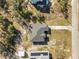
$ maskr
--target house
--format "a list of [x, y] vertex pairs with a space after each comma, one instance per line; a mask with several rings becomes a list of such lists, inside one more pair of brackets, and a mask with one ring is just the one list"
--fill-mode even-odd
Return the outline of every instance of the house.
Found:
[[31, 2], [35, 7], [35, 8], [41, 12], [48, 13], [50, 12], [50, 7], [51, 5], [50, 0], [31, 0]]
[[48, 44], [47, 43], [49, 40], [48, 34], [49, 36], [51, 33], [51, 31], [49, 27], [44, 23], [40, 24], [42, 23], [34, 23], [36, 24], [31, 24], [31, 27], [29, 35], [31, 37], [29, 38], [32, 43], [35, 44], [42, 44], [40, 45], [44, 44]]
[[[25, 50], [21, 49], [20, 49], [16, 55], [17, 57], [18, 55], [18, 59], [24, 59], [22, 58], [29, 59], [50, 59], [50, 55], [49, 51], [31, 51], [25, 52]], [[25, 55], [25, 53], [26, 53], [26, 54]]]
[[49, 52], [47, 51], [31, 51], [29, 54], [29, 59], [49, 59], [50, 55], [49, 57]]

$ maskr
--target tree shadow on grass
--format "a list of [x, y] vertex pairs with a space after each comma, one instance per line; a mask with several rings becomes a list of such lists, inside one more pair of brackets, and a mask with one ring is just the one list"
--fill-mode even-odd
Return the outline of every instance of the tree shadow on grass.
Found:
[[49, 59], [53, 59], [51, 52], [49, 55]]
[[15, 59], [15, 54], [16, 50], [12, 47], [9, 45], [5, 44], [1, 42], [0, 43], [0, 54], [4, 56], [5, 59], [8, 59], [6, 58], [11, 59]]

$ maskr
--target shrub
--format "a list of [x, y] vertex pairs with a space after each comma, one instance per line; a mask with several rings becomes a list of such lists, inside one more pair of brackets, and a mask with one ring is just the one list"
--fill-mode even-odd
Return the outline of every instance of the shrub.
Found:
[[5, 18], [3, 16], [0, 16], [0, 21], [1, 21]]
[[68, 17], [68, 10], [67, 6], [68, 4], [68, 0], [61, 0], [59, 1], [61, 8], [61, 10], [66, 20]]

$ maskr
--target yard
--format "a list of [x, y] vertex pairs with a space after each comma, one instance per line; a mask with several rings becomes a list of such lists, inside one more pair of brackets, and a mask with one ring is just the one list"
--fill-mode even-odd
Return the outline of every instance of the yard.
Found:
[[[48, 45], [34, 45], [30, 42], [29, 41], [25, 44], [24, 42], [24, 47], [25, 47], [27, 51], [48, 51], [52, 54], [52, 58], [55, 59], [64, 59], [62, 58], [66, 59], [70, 59], [68, 58], [71, 57], [71, 47], [72, 49], [71, 42], [71, 32], [67, 30], [52, 30], [52, 33], [49, 39]], [[26, 42], [26, 41], [25, 40], [25, 42]], [[40, 47], [39, 48], [39, 46], [40, 46]]]

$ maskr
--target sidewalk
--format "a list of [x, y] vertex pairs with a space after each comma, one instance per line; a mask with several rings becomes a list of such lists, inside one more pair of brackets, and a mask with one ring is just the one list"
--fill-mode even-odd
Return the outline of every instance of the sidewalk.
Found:
[[50, 30], [67, 30], [71, 31], [72, 30], [72, 26], [49, 26], [48, 27], [52, 29]]

